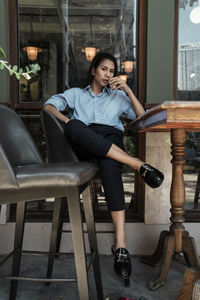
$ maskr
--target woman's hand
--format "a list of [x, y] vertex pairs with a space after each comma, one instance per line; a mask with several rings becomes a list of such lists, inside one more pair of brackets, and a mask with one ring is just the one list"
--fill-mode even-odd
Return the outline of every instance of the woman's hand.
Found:
[[130, 89], [129, 87], [124, 80], [118, 77], [113, 77], [113, 78], [109, 80], [109, 84], [111, 89], [116, 90], [120, 89], [127, 93], [131, 90]]
[[137, 117], [141, 115], [145, 112], [143, 107], [139, 101], [136, 97], [133, 92], [123, 79], [122, 79], [118, 77], [113, 77], [113, 78], [109, 80], [109, 84], [111, 89], [116, 90], [120, 89], [124, 91], [127, 95], [131, 101], [133, 107], [135, 111]]

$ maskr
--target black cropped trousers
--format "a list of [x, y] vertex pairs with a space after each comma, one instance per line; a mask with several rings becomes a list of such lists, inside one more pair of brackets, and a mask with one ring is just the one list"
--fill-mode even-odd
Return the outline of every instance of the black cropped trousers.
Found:
[[73, 119], [68, 122], [65, 126], [65, 133], [70, 142], [73, 149], [80, 160], [84, 160], [96, 158], [98, 161], [101, 175], [102, 183], [108, 208], [111, 211], [117, 211], [124, 210], [125, 208], [124, 191], [122, 179], [122, 164], [106, 156], [112, 144], [114, 144], [124, 150], [123, 139], [123, 132], [111, 126], [104, 125], [98, 124], [92, 124], [88, 126], [82, 122], [78, 120]]

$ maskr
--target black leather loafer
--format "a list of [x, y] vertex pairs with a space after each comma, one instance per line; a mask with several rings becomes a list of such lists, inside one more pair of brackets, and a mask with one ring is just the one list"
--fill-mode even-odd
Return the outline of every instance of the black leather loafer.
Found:
[[159, 187], [162, 183], [164, 179], [164, 174], [155, 168], [148, 164], [144, 164], [140, 167], [140, 171], [139, 171], [142, 178], [150, 187], [155, 188]]
[[129, 286], [130, 284], [129, 277], [131, 274], [131, 261], [129, 253], [127, 249], [123, 248], [118, 248], [118, 249], [114, 251], [114, 247], [112, 245], [111, 250], [114, 257], [114, 269], [115, 271], [124, 281], [125, 286]]

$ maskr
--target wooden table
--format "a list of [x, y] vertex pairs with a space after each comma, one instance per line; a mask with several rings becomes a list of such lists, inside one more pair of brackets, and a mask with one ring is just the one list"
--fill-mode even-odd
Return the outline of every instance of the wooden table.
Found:
[[[152, 255], [142, 256], [142, 262], [152, 265], [156, 265], [161, 259], [161, 264], [158, 276], [153, 280], [150, 281], [149, 286], [150, 290], [155, 290], [164, 284], [167, 276], [173, 254], [178, 255], [183, 253], [188, 266], [199, 268], [199, 260], [195, 244], [194, 238], [190, 237], [189, 232], [185, 231], [184, 223], [184, 214], [185, 190], [183, 174], [184, 156], [186, 137], [186, 131], [200, 131], [200, 102], [169, 101], [161, 104], [153, 108], [146, 112], [135, 121], [130, 123], [131, 128], [140, 132], [167, 131], [171, 131], [172, 167], [172, 178], [170, 194], [171, 210], [171, 217], [170, 219], [172, 223], [168, 231], [161, 232], [157, 247], [155, 251]], [[182, 291], [177, 299], [181, 300], [192, 299], [182, 297]], [[185, 290], [183, 285], [181, 291]]]

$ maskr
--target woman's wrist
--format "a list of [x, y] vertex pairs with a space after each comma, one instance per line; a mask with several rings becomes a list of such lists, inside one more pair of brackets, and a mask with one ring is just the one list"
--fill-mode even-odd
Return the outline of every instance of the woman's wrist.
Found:
[[129, 97], [134, 96], [133, 92], [129, 86], [128, 87], [126, 91], [125, 90], [126, 93]]
[[66, 119], [65, 119], [64, 123], [66, 124], [71, 120], [68, 118]]

